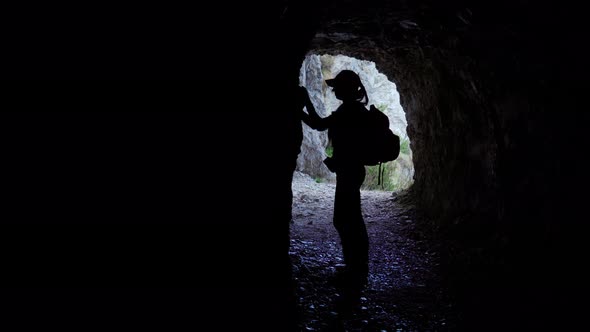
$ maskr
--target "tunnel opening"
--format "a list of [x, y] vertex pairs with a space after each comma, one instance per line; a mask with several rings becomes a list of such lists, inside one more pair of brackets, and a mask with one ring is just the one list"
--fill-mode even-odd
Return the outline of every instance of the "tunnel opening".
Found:
[[[322, 117], [328, 116], [338, 108], [341, 103], [324, 81], [333, 78], [342, 70], [351, 70], [357, 73], [366, 89], [369, 101], [368, 106], [373, 105], [388, 116], [389, 122], [389, 127], [400, 139], [400, 153], [396, 160], [382, 164], [383, 181], [380, 185], [379, 178], [379, 166], [366, 166], [367, 175], [362, 188], [366, 190], [380, 190], [396, 192], [408, 189], [414, 182], [414, 167], [409, 135], [406, 130], [408, 126], [404, 110], [400, 103], [400, 96], [395, 84], [384, 74], [378, 70], [374, 62], [339, 54], [335, 55], [310, 53], [305, 58], [300, 70], [300, 85], [307, 89], [318, 114]], [[323, 160], [332, 155], [332, 146], [326, 132], [315, 131], [305, 125], [303, 129], [304, 135], [302, 149], [297, 162], [297, 170], [314, 178], [316, 182], [334, 182], [336, 176], [324, 165]]]

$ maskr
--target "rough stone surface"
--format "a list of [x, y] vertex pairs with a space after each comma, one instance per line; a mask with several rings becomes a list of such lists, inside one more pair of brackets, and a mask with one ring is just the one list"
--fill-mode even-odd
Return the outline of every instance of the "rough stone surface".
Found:
[[[312, 176], [327, 179], [335, 179], [334, 174], [328, 170], [323, 161], [326, 157], [325, 148], [328, 144], [327, 132], [320, 132], [312, 129], [305, 125], [303, 127], [303, 141], [297, 163], [297, 170], [302, 171]], [[328, 116], [331, 112], [326, 109], [324, 101], [323, 88], [324, 80], [321, 69], [320, 57], [317, 55], [310, 55], [304, 60], [300, 73], [300, 81], [301, 85], [306, 87], [317, 113], [322, 117]]]

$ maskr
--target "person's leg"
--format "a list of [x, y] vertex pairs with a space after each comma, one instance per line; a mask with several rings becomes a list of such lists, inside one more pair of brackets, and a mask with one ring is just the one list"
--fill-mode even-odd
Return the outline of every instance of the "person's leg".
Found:
[[368, 273], [368, 237], [362, 216], [360, 194], [360, 187], [364, 179], [364, 166], [361, 170], [357, 169], [350, 172], [338, 172], [337, 177], [337, 182], [334, 217], [334, 224], [340, 236], [346, 269], [337, 274], [333, 280], [333, 284], [339, 289], [340, 296], [336, 301], [336, 310], [344, 317], [352, 313], [360, 304], [362, 290], [366, 284]]
[[364, 167], [340, 172], [337, 176], [337, 181], [334, 216], [334, 224], [339, 234], [342, 244], [344, 260], [348, 271], [364, 283], [368, 273], [368, 237], [362, 214], [361, 206], [360, 187], [364, 180], [365, 174]]

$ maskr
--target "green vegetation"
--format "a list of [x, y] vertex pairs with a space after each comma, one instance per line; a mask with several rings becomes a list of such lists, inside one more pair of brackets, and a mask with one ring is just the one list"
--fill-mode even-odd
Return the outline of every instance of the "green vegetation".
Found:
[[382, 112], [386, 112], [385, 111], [388, 107], [388, 105], [386, 104], [378, 104], [380, 105], [375, 105], [376, 108]]
[[402, 175], [404, 169], [411, 165], [411, 159], [410, 143], [409, 139], [401, 139], [400, 146], [400, 155], [396, 160], [382, 164], [381, 169], [382, 167], [383, 176], [382, 178], [383, 184], [379, 186], [379, 166], [366, 166], [366, 177], [364, 182], [362, 188], [366, 190], [374, 190], [397, 191], [407, 188], [412, 182], [408, 183], [408, 179]]
[[379, 174], [379, 166], [366, 166], [366, 175], [365, 180], [363, 184], [362, 189], [369, 190], [377, 190], [394, 191], [398, 189], [398, 185], [393, 176], [398, 165], [394, 162], [388, 162], [381, 165], [383, 176], [382, 178], [383, 184], [381, 185], [378, 184]]
[[[369, 190], [373, 190], [396, 191], [404, 189], [409, 185], [408, 181], [409, 180], [402, 176], [403, 171], [407, 166], [408, 162], [411, 164], [410, 148], [408, 139], [402, 139], [400, 143], [400, 156], [394, 161], [382, 164], [383, 178], [382, 176], [383, 184], [379, 186], [379, 166], [366, 166], [366, 177], [362, 187], [362, 189]], [[333, 157], [333, 148], [330, 142], [325, 149], [325, 152], [328, 157]], [[321, 183], [325, 180], [321, 178], [314, 178], [315, 182]]]
[[399, 191], [407, 188], [412, 184], [413, 180], [407, 178], [407, 175], [404, 175], [404, 165], [407, 161], [407, 157], [400, 157], [401, 159], [385, 163], [381, 166], [383, 174], [382, 181], [384, 182], [380, 185], [378, 184], [379, 174], [379, 166], [366, 166], [366, 178], [361, 189], [368, 190]]
[[410, 150], [409, 143], [410, 145], [409, 139], [402, 139], [400, 145], [400, 153], [405, 154], [410, 154]]
[[325, 152], [327, 156], [328, 157], [332, 157], [333, 155], [333, 147], [330, 145], [328, 145], [325, 150]]

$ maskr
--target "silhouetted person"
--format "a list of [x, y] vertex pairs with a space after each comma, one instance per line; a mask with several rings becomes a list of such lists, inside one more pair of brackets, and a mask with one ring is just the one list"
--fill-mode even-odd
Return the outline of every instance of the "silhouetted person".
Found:
[[368, 99], [366, 91], [358, 75], [351, 70], [343, 70], [333, 79], [325, 81], [332, 88], [337, 98], [343, 102], [339, 108], [326, 118], [320, 118], [310, 100], [306, 90], [302, 87], [302, 96], [308, 113], [303, 112], [303, 121], [312, 128], [320, 131], [327, 130], [333, 146], [333, 156], [324, 161], [331, 171], [336, 173], [337, 180], [334, 207], [334, 217], [333, 222], [341, 240], [345, 265], [345, 269], [337, 274], [336, 279], [338, 285], [359, 290], [366, 284], [368, 273], [368, 236], [362, 215], [361, 206], [360, 188], [365, 178], [365, 168], [360, 159], [359, 151], [362, 147], [358, 139], [361, 132], [361, 121]]

